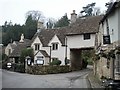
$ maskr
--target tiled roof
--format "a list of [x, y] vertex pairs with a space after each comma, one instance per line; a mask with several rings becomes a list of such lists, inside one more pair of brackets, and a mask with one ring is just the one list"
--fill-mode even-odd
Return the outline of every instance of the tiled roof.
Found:
[[90, 33], [94, 33], [98, 32], [99, 24], [99, 23], [103, 16], [88, 16], [90, 17], [86, 17], [82, 19], [80, 17], [76, 22], [75, 24], [74, 22], [74, 24], [69, 27], [71, 27], [69, 33], [66, 35], [73, 35], [71, 34], [75, 35], [73, 34], [79, 34]]
[[44, 50], [40, 50], [33, 56], [35, 56], [40, 52], [42, 52], [40, 53], [46, 57], [50, 57], [46, 51]]
[[23, 43], [21, 43], [19, 42], [16, 47], [15, 47], [13, 51], [9, 56], [10, 57], [20, 57], [21, 51], [26, 48], [30, 46], [30, 40], [26, 39], [25, 39]]
[[36, 33], [32, 39], [32, 43], [33, 41], [36, 37], [37, 36], [39, 37], [43, 45], [43, 46], [47, 46], [49, 42], [53, 37], [55, 34], [57, 35], [63, 46], [64, 44], [65, 46], [65, 36], [68, 35], [80, 34], [87, 33], [94, 33], [98, 32], [99, 24], [99, 23], [103, 16], [90, 16], [92, 17], [87, 17], [84, 19], [80, 19], [82, 18], [77, 19], [77, 21], [69, 26], [61, 28], [53, 29], [45, 29], [41, 30], [41, 31], [40, 33]]

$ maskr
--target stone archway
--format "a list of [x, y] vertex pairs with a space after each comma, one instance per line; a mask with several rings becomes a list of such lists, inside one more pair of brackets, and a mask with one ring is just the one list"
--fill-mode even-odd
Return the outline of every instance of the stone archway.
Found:
[[83, 51], [89, 51], [94, 49], [92, 48], [81, 48], [79, 49], [70, 49], [70, 55], [71, 65], [71, 69], [74, 70], [80, 70], [84, 68], [85, 62], [83, 60], [82, 55]]
[[79, 49], [70, 49], [70, 55], [71, 65], [71, 69], [74, 70], [78, 70], [82, 69], [82, 65], [81, 54], [81, 50]]

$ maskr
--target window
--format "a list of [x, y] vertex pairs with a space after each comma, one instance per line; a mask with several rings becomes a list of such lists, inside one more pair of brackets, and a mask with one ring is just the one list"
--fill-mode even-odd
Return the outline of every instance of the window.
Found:
[[52, 50], [57, 50], [58, 48], [58, 43], [52, 43]]
[[38, 56], [36, 62], [36, 64], [43, 65], [44, 63], [43, 57], [42, 56]]
[[11, 53], [11, 49], [9, 49], [8, 52], [9, 56]]
[[116, 66], [115, 64], [116, 68], [116, 73], [120, 74], [120, 55], [118, 53], [116, 56]]
[[58, 58], [52, 58], [52, 61], [58, 60]]
[[40, 44], [35, 44], [35, 50], [40, 50]]
[[90, 39], [90, 34], [84, 34], [83, 37], [84, 35], [84, 40]]

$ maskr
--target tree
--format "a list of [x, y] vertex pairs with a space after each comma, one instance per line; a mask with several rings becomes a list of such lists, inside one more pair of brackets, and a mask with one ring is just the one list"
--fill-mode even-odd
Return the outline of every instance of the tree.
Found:
[[38, 21], [39, 20], [44, 21], [44, 16], [41, 11], [30, 10], [32, 11], [28, 11], [26, 14], [26, 18], [28, 18], [31, 14], [32, 19]]
[[55, 21], [53, 18], [49, 18], [46, 24], [47, 29], [52, 29], [54, 27]]
[[20, 38], [21, 33], [23, 33], [23, 26], [15, 24], [15, 25], [10, 24], [13, 22], [9, 23], [6, 21], [4, 25], [2, 27], [2, 42], [5, 46], [12, 41], [16, 41], [14, 40], [18, 41]]
[[92, 16], [93, 9], [96, 3], [92, 3], [90, 4], [86, 5], [88, 6], [83, 7], [83, 10], [79, 13], [85, 13], [85, 16]]
[[64, 27], [69, 25], [69, 20], [67, 16], [67, 15], [66, 13], [63, 17], [56, 22], [54, 27]]
[[37, 20], [33, 20], [32, 18], [32, 14], [31, 16], [30, 14], [26, 20], [24, 28], [25, 37], [28, 39], [31, 39], [37, 31]]
[[25, 32], [25, 36], [27, 39], [31, 39], [37, 31], [37, 25], [38, 21], [44, 21], [44, 17], [42, 13], [43, 12], [37, 11], [31, 10], [33, 11], [28, 11], [26, 14], [26, 20], [24, 30], [25, 28], [24, 34]]
[[20, 60], [21, 63], [24, 63], [25, 58], [28, 56], [32, 57], [31, 58], [32, 61], [34, 59], [34, 55], [33, 50], [32, 48], [26, 48], [21, 51]]

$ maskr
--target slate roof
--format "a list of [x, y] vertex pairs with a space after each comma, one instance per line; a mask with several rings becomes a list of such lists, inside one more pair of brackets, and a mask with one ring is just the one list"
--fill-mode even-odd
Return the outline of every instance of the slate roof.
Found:
[[54, 35], [57, 35], [63, 46], [64, 44], [65, 46], [65, 39], [66, 35], [73, 35], [87, 33], [94, 33], [98, 32], [99, 24], [99, 23], [103, 16], [90, 16], [92, 17], [87, 17], [84, 19], [78, 18], [77, 21], [69, 26], [60, 28], [52, 29], [45, 29], [41, 30], [41, 31], [40, 33], [36, 33], [32, 39], [32, 43], [36, 37], [37, 35], [41, 41], [43, 45], [44, 46], [48, 46], [49, 41], [53, 38]]
[[30, 46], [31, 42], [30, 40], [26, 39], [25, 39], [23, 43], [21, 43], [19, 42], [16, 47], [15, 47], [13, 51], [9, 56], [10, 57], [20, 57], [21, 51], [26, 48]]

